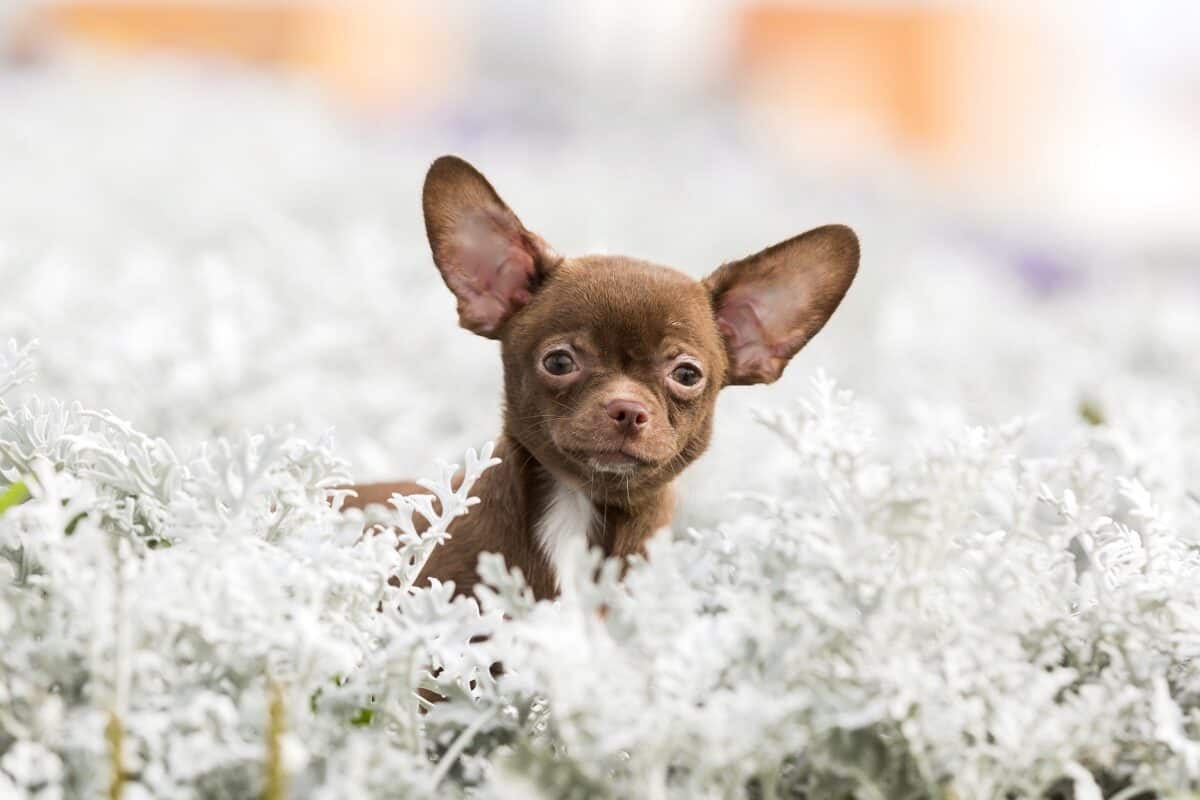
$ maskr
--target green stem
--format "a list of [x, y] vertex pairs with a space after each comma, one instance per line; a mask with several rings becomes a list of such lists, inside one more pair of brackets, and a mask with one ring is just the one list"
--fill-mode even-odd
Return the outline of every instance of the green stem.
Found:
[[266, 779], [262, 800], [284, 800], [287, 792], [285, 771], [282, 755], [282, 739], [285, 732], [285, 710], [282, 690], [278, 684], [272, 681], [269, 688], [268, 724], [266, 734]]
[[123, 731], [119, 717], [115, 711], [110, 711], [108, 721], [105, 728], [105, 735], [109, 748], [110, 774], [108, 793], [109, 800], [121, 800], [123, 795], [124, 781], [123, 758]]

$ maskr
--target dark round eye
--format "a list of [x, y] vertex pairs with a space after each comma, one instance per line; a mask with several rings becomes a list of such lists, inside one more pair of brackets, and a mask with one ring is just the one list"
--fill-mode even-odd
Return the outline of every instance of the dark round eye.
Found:
[[565, 350], [555, 350], [545, 355], [542, 361], [542, 365], [549, 374], [557, 376], [561, 376], [569, 374], [577, 369], [577, 365], [575, 360], [569, 352]]
[[703, 377], [701, 371], [694, 365], [686, 363], [678, 365], [672, 372], [671, 376], [673, 380], [686, 387], [691, 387], [697, 385]]

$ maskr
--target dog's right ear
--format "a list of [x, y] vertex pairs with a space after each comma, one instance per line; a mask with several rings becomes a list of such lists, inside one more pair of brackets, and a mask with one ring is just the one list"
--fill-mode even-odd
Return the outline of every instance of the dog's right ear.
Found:
[[525, 228], [484, 177], [465, 160], [447, 155], [439, 158], [431, 165], [424, 182], [423, 207], [426, 230], [434, 260], [447, 286], [455, 296], [461, 326], [482, 336], [496, 338], [506, 321], [528, 302], [541, 283], [562, 259], [540, 237]]

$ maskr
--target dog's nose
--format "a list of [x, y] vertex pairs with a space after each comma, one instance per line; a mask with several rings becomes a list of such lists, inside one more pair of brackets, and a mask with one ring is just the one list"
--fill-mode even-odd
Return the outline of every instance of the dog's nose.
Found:
[[625, 435], [634, 435], [641, 431], [648, 423], [650, 418], [647, 408], [641, 403], [634, 400], [624, 399], [616, 399], [608, 402], [605, 408], [609, 417]]

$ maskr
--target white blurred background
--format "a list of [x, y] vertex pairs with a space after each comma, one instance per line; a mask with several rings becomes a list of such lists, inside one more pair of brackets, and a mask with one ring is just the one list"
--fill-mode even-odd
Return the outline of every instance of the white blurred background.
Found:
[[10, 69], [54, 62], [69, 51], [125, 61], [165, 54], [199, 59], [215, 68], [235, 65], [313, 83], [341, 110], [403, 138], [413, 127], [442, 128], [456, 143], [482, 145], [511, 136], [536, 137], [547, 147], [584, 127], [596, 135], [652, 136], [668, 120], [725, 111], [728, 137], [790, 167], [878, 186], [920, 179], [956, 208], [1023, 221], [1090, 244], [1098, 239], [1165, 249], [1195, 245], [1200, 156], [1200, 7], [1182, 1], [1015, 3], [742, 0], [568, 3], [510, 2], [281, 2], [269, 0], [106, 0], [6, 3], [5, 50]]
[[879, 400], [884, 415], [907, 418], [949, 405], [968, 422], [993, 423], [1013, 414], [1072, 415], [1084, 407], [1109, 415], [1133, 397], [1123, 377], [1151, 375], [1175, 385], [1200, 374], [1191, 343], [1200, 335], [1200, 5], [1163, 0], [1007, 4], [718, 0], [711, 2], [281, 2], [92, 1], [7, 3], [0, 18], [0, 335], [42, 340], [42, 391], [111, 409], [179, 445], [257, 425], [294, 423], [313, 436], [330, 428], [362, 479], [427, 474], [434, 458], [451, 458], [498, 432], [499, 370], [494, 345], [456, 329], [452, 304], [429, 260], [417, 201], [423, 170], [436, 155], [455, 151], [480, 166], [526, 223], [563, 252], [624, 251], [697, 274], [826, 221], [850, 223], [864, 240], [862, 276], [834, 321], [776, 387], [726, 393], [714, 451], [691, 479], [715, 490], [691, 492], [693, 513], [762, 481], [773, 464], [750, 413], [790, 402], [818, 367]]

